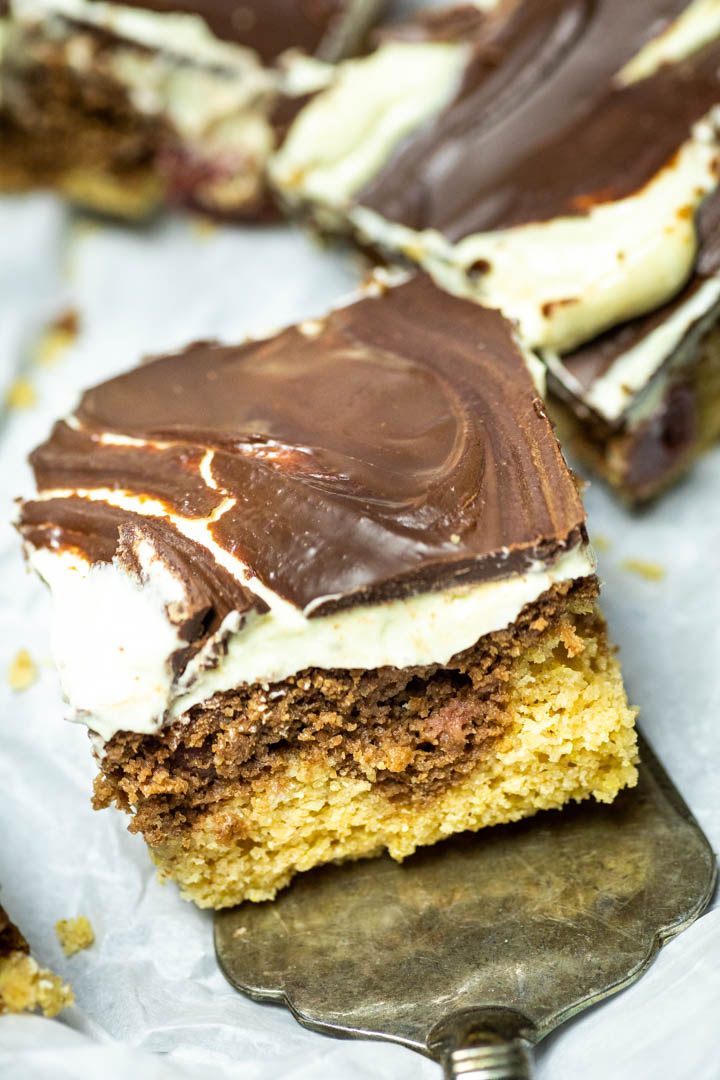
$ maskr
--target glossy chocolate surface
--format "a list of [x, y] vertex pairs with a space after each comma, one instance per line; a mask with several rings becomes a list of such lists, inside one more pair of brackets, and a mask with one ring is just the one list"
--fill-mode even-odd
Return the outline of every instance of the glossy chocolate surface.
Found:
[[[551, 561], [584, 536], [582, 504], [508, 323], [498, 313], [443, 294], [423, 275], [401, 286], [332, 313], [321, 324], [289, 329], [270, 339], [234, 347], [198, 342], [181, 353], [157, 359], [85, 393], [75, 415], [76, 431], [61, 424], [32, 458], [40, 491], [118, 488], [163, 499], [168, 515], [147, 518], [80, 497], [25, 504], [20, 527], [32, 543], [80, 548], [93, 560], [108, 560], [125, 526], [158, 528], [191, 577], [201, 571], [211, 593], [217, 569], [214, 557], [198, 544], [190, 554], [171, 517], [204, 518], [224, 499], [233, 499], [209, 526], [215, 543], [241, 560], [268, 588], [303, 609], [312, 604], [314, 612], [468, 582], [495, 579]], [[145, 447], [97, 443], [105, 432], [155, 444]]]
[[687, 0], [535, 0], [504, 3], [481, 23], [462, 89], [453, 102], [432, 122], [410, 136], [356, 199], [388, 220], [416, 229], [433, 228], [455, 241], [477, 232], [586, 212], [596, 204], [632, 195], [651, 179], [687, 138], [690, 126], [720, 97], [720, 46], [714, 43], [686, 62], [661, 67], [656, 74], [628, 88], [617, 85], [615, 76], [643, 45], [686, 8]]

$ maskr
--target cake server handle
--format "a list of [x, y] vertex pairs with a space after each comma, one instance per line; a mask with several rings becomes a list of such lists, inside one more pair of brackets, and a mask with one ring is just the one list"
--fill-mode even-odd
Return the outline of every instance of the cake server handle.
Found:
[[486, 1008], [458, 1013], [437, 1025], [428, 1041], [429, 1048], [443, 1068], [445, 1080], [532, 1080], [532, 1067], [528, 1040], [522, 1036], [531, 1026], [516, 1012], [499, 1008]]

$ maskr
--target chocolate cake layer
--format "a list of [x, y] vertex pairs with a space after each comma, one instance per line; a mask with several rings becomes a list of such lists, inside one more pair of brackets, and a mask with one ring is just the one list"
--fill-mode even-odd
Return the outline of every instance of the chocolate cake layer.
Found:
[[[331, 313], [325, 320], [284, 331], [275, 338], [233, 347], [201, 342], [176, 355], [159, 359], [84, 393], [69, 430], [63, 423], [32, 457], [40, 492], [119, 489], [162, 500], [164, 510], [154, 524], [172, 532], [172, 514], [204, 518], [214, 503], [209, 529], [213, 541], [225, 552], [242, 560], [266, 587], [314, 616], [356, 602], [382, 601], [415, 591], [495, 579], [555, 559], [582, 537], [584, 513], [511, 330], [499, 314], [446, 296], [423, 277]], [[92, 561], [105, 555], [104, 503], [75, 495], [83, 536], [69, 523], [66, 538]], [[53, 503], [30, 503], [24, 509], [20, 528], [32, 528], [35, 545], [42, 539], [36, 527], [45, 514], [47, 544], [62, 545], [65, 537]]]
[[[595, 577], [580, 582], [559, 584], [524, 609], [510, 627], [488, 635], [444, 665], [371, 670], [306, 670], [277, 684], [238, 687], [196, 706], [158, 737], [119, 732], [103, 747], [94, 805], [99, 809], [113, 802], [134, 815], [130, 830], [142, 832], [149, 844], [180, 834], [211, 806], [238, 793], [252, 781], [270, 782], [295, 754], [318, 754], [338, 775], [366, 779], [387, 798], [419, 800], [453, 786], [498, 746], [513, 720], [507, 709], [515, 661], [545, 636], [554, 636], [567, 618], [569, 608], [592, 613], [599, 589]], [[573, 651], [572, 633], [568, 628], [568, 648]]]
[[[161, 117], [139, 113], [128, 96], [100, 63], [94, 72], [82, 74], [68, 65], [62, 41], [44, 40], [34, 30], [24, 33], [19, 47], [16, 27], [9, 31], [9, 40], [16, 42], [7, 51], [2, 71], [6, 124], [0, 168], [0, 184], [12, 190], [63, 183], [68, 196], [95, 205], [93, 193], [100, 194], [98, 209], [128, 217], [141, 216], [157, 207], [164, 196], [181, 200], [185, 193], [177, 178], [164, 180], [155, 167], [159, 153], [175, 144], [171, 130]], [[108, 36], [91, 33], [102, 58], [116, 47]], [[110, 184], [117, 190], [112, 194], [104, 189]]]

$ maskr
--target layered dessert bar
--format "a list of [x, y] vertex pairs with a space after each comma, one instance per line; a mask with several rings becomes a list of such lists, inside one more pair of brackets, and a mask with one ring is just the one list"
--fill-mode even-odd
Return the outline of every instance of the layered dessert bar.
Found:
[[18, 929], [10, 920], [4, 909], [0, 905], [0, 1013], [32, 1011], [39, 1009], [48, 1017], [56, 1016], [63, 1008], [73, 1005], [74, 997], [70, 988], [61, 978], [47, 969], [41, 968], [30, 954], [28, 943]]
[[579, 492], [559, 448], [533, 379], [544, 369], [518, 345], [512, 327], [497, 312], [446, 295], [423, 276], [389, 288], [378, 284], [352, 304], [263, 340], [232, 347], [203, 342], [152, 361], [86, 392], [76, 410], [31, 457], [39, 493], [21, 506], [19, 525], [29, 562], [54, 594], [54, 653], [71, 716], [90, 727], [99, 766], [95, 805], [116, 804], [133, 816], [130, 828], [143, 834], [160, 871], [201, 907], [270, 898], [298, 872], [325, 862], [390, 852], [398, 860], [453, 833], [508, 821], [584, 798], [608, 801], [636, 779], [634, 719], [597, 605], [598, 585]]
[[[624, 361], [612, 365], [624, 387], [622, 412], [596, 410], [598, 394], [572, 415], [581, 436], [577, 441], [630, 498], [645, 497], [665, 485], [715, 433], [718, 421], [703, 421], [720, 410], [717, 364], [711, 347], [676, 349], [678, 325], [701, 306], [707, 331], [714, 283], [677, 319], [675, 306], [699, 274], [705, 280], [716, 273], [704, 267], [698, 215], [718, 184], [717, 108], [720, 103], [720, 9], [714, 0], [602, 0], [593, 6], [576, 0], [504, 0], [485, 10], [456, 8], [448, 17], [425, 18], [384, 37], [372, 55], [339, 65], [330, 84], [300, 111], [270, 169], [287, 207], [312, 216], [325, 227], [350, 229], [368, 246], [424, 266], [444, 289], [501, 309], [516, 322], [527, 344], [553, 360], [563, 399], [586, 397], [587, 354], [623, 354], [629, 333], [644, 335], [642, 319], [649, 314], [660, 329], [651, 346], [657, 361], [636, 366], [631, 382], [623, 381]], [[695, 418], [679, 439], [672, 432], [681, 381]], [[637, 469], [630, 459], [646, 457], [663, 431], [664, 449]], [[414, 93], [413, 79], [423, 81], [423, 70], [434, 71], [425, 96]], [[643, 448], [628, 451], [628, 431]], [[584, 376], [563, 379], [563, 367], [576, 374], [582, 366]], [[326, 140], [322, 132], [338, 129], [342, 137]]]
[[17, 188], [30, 183], [53, 185], [75, 200], [102, 211], [129, 217], [145, 215], [164, 202], [188, 205], [223, 217], [254, 217], [269, 210], [264, 174], [266, 162], [276, 138], [275, 110], [307, 94], [324, 79], [325, 65], [358, 44], [379, 6], [379, 0], [243, 0], [242, 4], [193, 0], [129, 0], [123, 4], [97, 0], [11, 0], [2, 76], [7, 132], [0, 158], [0, 186]]
[[720, 437], [720, 195], [715, 192], [702, 205], [698, 220], [699, 246], [694, 272], [686, 286], [674, 298], [656, 310], [614, 328], [565, 355], [545, 350], [553, 413], [565, 444], [571, 447], [629, 501], [635, 503], [657, 496], [704, 450]]

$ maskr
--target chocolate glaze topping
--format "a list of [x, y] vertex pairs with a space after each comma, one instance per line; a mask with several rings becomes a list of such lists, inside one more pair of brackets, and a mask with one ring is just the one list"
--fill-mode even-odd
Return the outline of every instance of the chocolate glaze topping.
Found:
[[644, 186], [670, 158], [687, 137], [690, 125], [718, 100], [720, 48], [714, 44], [689, 61], [661, 68], [655, 75], [627, 88], [616, 85], [615, 76], [643, 45], [686, 8], [687, 0], [527, 0], [523, 3], [503, 4], [482, 22], [462, 88], [454, 101], [433, 121], [409, 137], [356, 200], [387, 219], [415, 229], [433, 228], [455, 241], [474, 233], [589, 211], [596, 204], [630, 195]]
[[[154, 546], [169, 545], [177, 572], [202, 585], [214, 610], [258, 606], [250, 593], [235, 584], [204, 547], [187, 543], [170, 520], [178, 507], [184, 516], [204, 516], [219, 497], [234, 500], [210, 525], [215, 543], [234, 555], [278, 595], [315, 615], [339, 607], [467, 582], [497, 579], [540, 562], [548, 564], [584, 537], [582, 504], [508, 324], [498, 313], [443, 294], [423, 275], [403, 285], [330, 314], [318, 327], [288, 329], [270, 340], [229, 347], [199, 342], [179, 354], [160, 358], [86, 392], [75, 415], [75, 432], [60, 424], [32, 458], [40, 491], [116, 487], [161, 498], [168, 506], [167, 518], [126, 512], [80, 497], [28, 502], [22, 509], [20, 529], [33, 545], [78, 547], [92, 560], [107, 560], [151, 529]], [[172, 446], [170, 450], [107, 445], [97, 454], [97, 438], [103, 431]], [[201, 489], [199, 462], [209, 449], [214, 453], [209, 469], [216, 488]]]
[[123, 4], [164, 14], [171, 13], [199, 15], [219, 39], [254, 48], [266, 62], [270, 62], [286, 49], [297, 48], [312, 54], [322, 50], [323, 43], [337, 21], [346, 15], [352, 7], [352, 0], [122, 0]]

